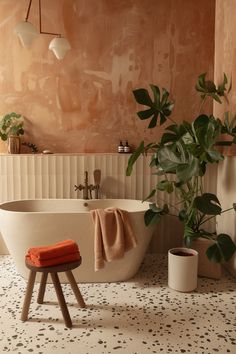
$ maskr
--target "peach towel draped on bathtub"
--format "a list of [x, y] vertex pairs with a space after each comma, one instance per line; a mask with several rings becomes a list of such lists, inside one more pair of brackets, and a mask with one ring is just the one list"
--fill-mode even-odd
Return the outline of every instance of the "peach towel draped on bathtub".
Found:
[[97, 209], [90, 211], [93, 218], [95, 231], [94, 232], [94, 245], [95, 267], [95, 272], [105, 266], [104, 260], [108, 262], [119, 259], [123, 257], [125, 252], [137, 246], [137, 240], [132, 228], [128, 212], [117, 208], [109, 208], [105, 209]]

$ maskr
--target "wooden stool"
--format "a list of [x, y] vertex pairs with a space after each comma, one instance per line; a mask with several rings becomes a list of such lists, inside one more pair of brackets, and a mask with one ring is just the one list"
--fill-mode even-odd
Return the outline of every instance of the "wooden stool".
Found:
[[45, 267], [37, 267], [35, 266], [27, 260], [25, 261], [26, 267], [30, 269], [30, 272], [26, 291], [21, 317], [22, 322], [28, 320], [28, 314], [32, 296], [36, 275], [37, 272], [41, 272], [42, 274], [38, 296], [37, 303], [42, 304], [43, 302], [47, 279], [49, 273], [50, 273], [55, 289], [59, 305], [60, 306], [65, 323], [66, 327], [70, 328], [72, 327], [72, 323], [62, 290], [58, 275], [57, 273], [61, 272], [65, 272], [78, 303], [80, 307], [84, 308], [86, 306], [84, 301], [71, 270], [77, 268], [81, 263], [81, 259], [78, 261], [61, 264], [60, 265]]

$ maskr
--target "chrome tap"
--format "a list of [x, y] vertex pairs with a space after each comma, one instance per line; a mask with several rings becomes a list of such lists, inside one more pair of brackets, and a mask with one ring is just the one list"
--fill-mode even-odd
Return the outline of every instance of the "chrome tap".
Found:
[[[80, 184], [77, 186], [76, 184], [74, 187], [76, 192], [78, 190], [83, 191], [83, 199], [87, 200], [88, 199], [92, 199], [92, 190], [95, 190], [95, 198], [98, 199], [98, 193], [99, 185], [97, 181], [95, 181], [95, 185], [90, 184], [89, 186], [88, 181], [88, 173], [89, 172], [85, 171], [84, 185]], [[94, 172], [94, 176], [96, 171], [100, 171], [99, 170], [95, 170]]]

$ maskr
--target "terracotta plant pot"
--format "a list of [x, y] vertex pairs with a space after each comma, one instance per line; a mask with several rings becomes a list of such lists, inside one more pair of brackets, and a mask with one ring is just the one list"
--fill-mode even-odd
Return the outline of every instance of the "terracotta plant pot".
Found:
[[8, 153], [13, 154], [19, 154], [20, 152], [21, 144], [21, 140], [19, 136], [9, 136], [8, 139]]
[[188, 292], [192, 291], [197, 288], [197, 281], [198, 259], [198, 254], [195, 250], [187, 248], [173, 248], [168, 251], [168, 286], [173, 289], [182, 292]]
[[204, 239], [205, 238], [200, 238], [192, 242], [192, 248], [197, 251], [199, 255], [198, 268], [198, 275], [201, 276], [213, 279], [220, 279], [221, 275], [221, 272], [222, 268], [220, 263], [218, 263], [210, 261], [206, 255], [206, 251], [210, 245], [214, 244], [212, 240]]

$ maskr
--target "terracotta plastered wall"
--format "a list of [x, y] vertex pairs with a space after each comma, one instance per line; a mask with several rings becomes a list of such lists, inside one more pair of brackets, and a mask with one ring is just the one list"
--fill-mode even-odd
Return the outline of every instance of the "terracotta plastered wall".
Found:
[[[214, 103], [214, 113], [217, 117], [224, 118], [224, 112], [229, 111], [232, 115], [236, 114], [236, 39], [235, 34], [236, 28], [236, 24], [235, 20], [236, 16], [236, 0], [224, 0], [226, 1], [216, 0], [216, 10], [215, 33], [215, 81], [219, 83], [223, 78], [223, 73], [226, 73], [229, 79], [232, 83], [232, 88], [228, 95], [228, 103], [225, 99], [221, 105]], [[236, 155], [236, 147], [224, 149], [224, 153], [228, 155]]]
[[[36, 143], [42, 149], [50, 149], [55, 152], [114, 152], [120, 139], [127, 139], [135, 147], [143, 137], [147, 142], [158, 138], [158, 131], [150, 131], [146, 128], [147, 123], [139, 120], [135, 113], [138, 108], [133, 99], [132, 88], [147, 87], [150, 82], [167, 88], [176, 102], [174, 118], [190, 120], [197, 114], [199, 101], [193, 89], [197, 76], [206, 71], [211, 79], [213, 77], [215, 0], [51, 0], [42, 0], [42, 23], [44, 31], [61, 32], [71, 41], [72, 49], [63, 61], [58, 61], [48, 49], [48, 45], [52, 37], [42, 34], [34, 43], [30, 50], [21, 47], [18, 39], [13, 33], [14, 26], [25, 17], [29, 0], [0, 0], [0, 114], [13, 111], [19, 112], [25, 116], [26, 140]], [[38, 17], [38, 0], [33, 0], [30, 21], [37, 25]], [[1, 145], [3, 151], [5, 146]]]

